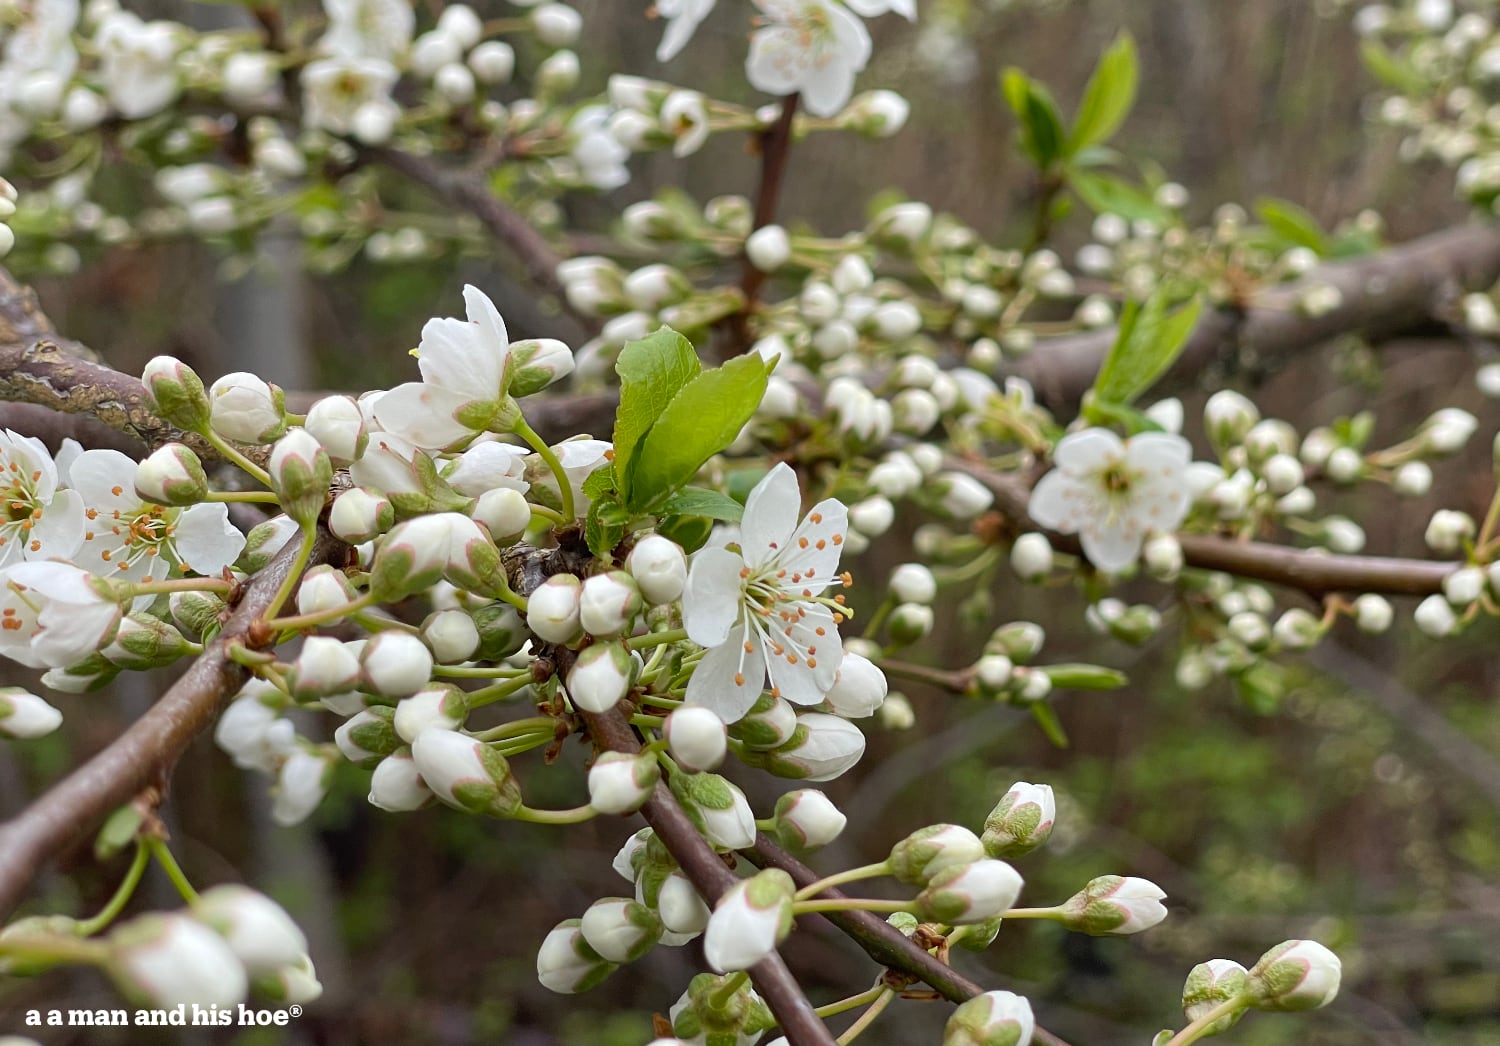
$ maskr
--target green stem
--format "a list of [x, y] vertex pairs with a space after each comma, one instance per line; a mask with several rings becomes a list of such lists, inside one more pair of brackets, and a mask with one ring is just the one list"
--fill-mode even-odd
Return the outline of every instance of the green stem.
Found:
[[225, 440], [210, 429], [202, 433], [209, 443], [223, 455], [268, 488], [273, 486], [268, 472], [251, 460]]
[[496, 573], [495, 579], [498, 584], [498, 597], [511, 605], [524, 614], [529, 608], [528, 600], [518, 594], [510, 587], [509, 580], [504, 571], [502, 570]]
[[795, 916], [824, 912], [863, 911], [882, 913], [909, 912], [913, 903], [909, 901], [847, 898], [799, 901], [794, 903], [793, 909]]
[[203, 500], [207, 502], [279, 504], [279, 497], [271, 491], [209, 491]]
[[521, 676], [478, 689], [469, 693], [466, 699], [467, 707], [471, 710], [509, 697], [521, 691], [533, 681], [529, 672], [525, 672]]
[[93, 936], [109, 926], [120, 913], [131, 898], [142, 877], [150, 857], [150, 852], [145, 844], [137, 840], [136, 851], [131, 865], [112, 898], [96, 916], [77, 925], [76, 932], [83, 937]]
[[711, 995], [709, 1001], [709, 1007], [716, 1009], [725, 1008], [749, 979], [749, 974], [745, 971], [739, 971], [728, 977]]
[[1500, 522], [1500, 486], [1496, 491], [1491, 500], [1477, 537], [1474, 543], [1476, 548], [1482, 548], [1487, 544], [1496, 527]]
[[817, 1016], [825, 1019], [874, 1002], [882, 993], [888, 990], [882, 984], [877, 984], [865, 992], [816, 1008], [814, 1011]]
[[878, 863], [861, 866], [843, 871], [818, 880], [798, 891], [793, 900], [800, 901], [808, 899], [827, 889], [847, 883], [891, 874], [888, 860]]
[[1002, 919], [1006, 920], [1017, 919], [1037, 919], [1059, 921], [1062, 917], [1062, 910], [1060, 906], [1049, 907], [1011, 909], [1002, 914]]
[[863, 638], [870, 639], [874, 637], [879, 629], [896, 605], [895, 600], [888, 595], [885, 600], [879, 605], [862, 633]]
[[544, 734], [550, 739], [555, 729], [555, 721], [549, 717], [537, 716], [508, 722], [473, 735], [477, 740], [489, 742], [535, 734], [539, 735]]
[[130, 583], [129, 588], [133, 595], [154, 595], [201, 591], [212, 592], [223, 595], [228, 593], [232, 588], [234, 583], [218, 578], [181, 578], [168, 580]]
[[636, 637], [627, 638], [627, 644], [631, 650], [641, 650], [683, 641], [688, 638], [686, 629], [672, 629]]
[[555, 452], [527, 423], [523, 417], [516, 422], [514, 431], [529, 445], [533, 448], [548, 466], [558, 484], [562, 507], [562, 516], [567, 523], [577, 519], [576, 515], [572, 485]]
[[263, 616], [264, 621], [274, 620], [276, 615], [297, 586], [308, 563], [316, 540], [316, 524], [302, 528], [300, 547], [291, 567], [285, 576]]
[[198, 894], [185, 875], [164, 840], [159, 839], [150, 839], [147, 844], [156, 860], [182, 897], [191, 905], [198, 900]]
[[1188, 1046], [1203, 1037], [1212, 1024], [1248, 1006], [1248, 1001], [1239, 997], [1226, 1000], [1201, 1015], [1168, 1040], [1165, 1046]]
[[531, 823], [556, 825], [573, 824], [584, 822], [598, 816], [598, 811], [588, 805], [565, 810], [542, 810], [532, 808], [522, 805], [513, 816], [513, 819]]
[[[372, 593], [367, 592], [341, 606], [308, 613], [277, 618], [273, 617], [265, 621], [268, 627], [278, 632], [297, 631], [340, 620], [378, 602]], [[295, 572], [289, 577], [297, 577]]]
[[23, 934], [0, 937], [0, 957], [22, 959], [26, 964], [39, 963], [53, 964], [72, 963], [101, 965], [108, 959], [109, 949], [104, 941], [83, 939], [69, 934]]
[[434, 665], [433, 675], [449, 678], [466, 679], [512, 679], [520, 672], [529, 676], [529, 672], [504, 665], [494, 666], [458, 666]]
[[545, 519], [555, 524], [564, 524], [569, 521], [560, 513], [548, 507], [530, 503], [530, 507], [533, 517]]
[[836, 1046], [846, 1046], [868, 1029], [895, 997], [895, 992], [888, 988], [883, 988], [881, 994], [858, 1020], [847, 1029], [836, 1041]]

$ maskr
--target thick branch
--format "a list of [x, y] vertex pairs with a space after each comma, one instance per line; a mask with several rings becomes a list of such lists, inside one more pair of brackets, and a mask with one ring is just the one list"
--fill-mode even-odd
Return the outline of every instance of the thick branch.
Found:
[[[1441, 592], [1443, 578], [1462, 564], [1454, 562], [1331, 554], [1259, 542], [1235, 540], [1205, 535], [1179, 534], [1179, 539], [1187, 566], [1218, 571], [1298, 589], [1314, 597], [1340, 592], [1423, 595]], [[997, 473], [979, 464], [951, 458], [948, 464], [975, 477], [995, 495], [997, 509], [1018, 528], [1043, 531], [1055, 547], [1074, 554], [1082, 553], [1077, 535], [1066, 535], [1036, 527], [1028, 515], [1029, 491], [1018, 476]]]
[[[149, 785], [167, 776], [187, 746], [210, 725], [247, 679], [247, 669], [229, 659], [226, 649], [231, 642], [244, 642], [252, 624], [263, 615], [294, 562], [298, 549], [295, 540], [282, 550], [249, 584], [219, 637], [142, 717], [108, 746], [0, 828], [0, 921], [9, 916], [45, 863], [68, 847], [105, 817]], [[321, 529], [310, 563], [330, 562], [343, 553], [345, 546]]]
[[[1319, 266], [1300, 281], [1262, 289], [1245, 310], [1221, 309], [1204, 313], [1170, 375], [1180, 379], [1199, 372], [1220, 358], [1253, 367], [1264, 366], [1318, 346], [1338, 336], [1354, 332], [1376, 342], [1428, 326], [1444, 316], [1462, 293], [1486, 290], [1500, 280], [1500, 229], [1490, 225], [1469, 225], [1441, 231], [1367, 257]], [[1008, 371], [1032, 382], [1040, 399], [1055, 408], [1075, 406], [1091, 385], [1117, 333], [1113, 327], [1093, 332], [1040, 340], [1031, 353]], [[1319, 317], [1306, 316], [1298, 306], [1308, 287], [1330, 284], [1340, 292], [1341, 304]]]

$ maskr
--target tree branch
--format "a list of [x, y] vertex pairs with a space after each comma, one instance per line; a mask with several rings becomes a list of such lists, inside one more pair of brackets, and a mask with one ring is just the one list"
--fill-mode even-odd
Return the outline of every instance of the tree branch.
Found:
[[[752, 232], [774, 223], [792, 141], [794, 123], [800, 96], [794, 93], [782, 99], [780, 114], [775, 123], [761, 132], [756, 138], [762, 161], [753, 219]], [[752, 263], [747, 253], [743, 252], [740, 287], [744, 301], [742, 308], [727, 319], [732, 342], [726, 356], [738, 355], [748, 350], [753, 340], [748, 319], [755, 310], [766, 275]]]
[[[1168, 377], [1180, 380], [1197, 373], [1216, 360], [1225, 359], [1257, 367], [1282, 360], [1349, 332], [1379, 342], [1432, 324], [1465, 293], [1486, 290], [1500, 280], [1500, 230], [1492, 225], [1465, 225], [1432, 234], [1367, 257], [1321, 265], [1297, 282], [1263, 288], [1245, 310], [1220, 308], [1203, 314]], [[1112, 327], [1087, 333], [1040, 340], [1029, 354], [1005, 371], [1030, 381], [1041, 400], [1053, 408], [1073, 408], [1091, 386], [1118, 332]], [[1319, 317], [1305, 315], [1298, 304], [1309, 288], [1327, 284], [1339, 290], [1341, 304]]]
[[[67, 848], [104, 817], [158, 780], [166, 777], [190, 742], [211, 725], [249, 676], [246, 669], [228, 658], [226, 647], [233, 642], [245, 642], [252, 624], [262, 616], [297, 557], [297, 541], [292, 541], [250, 582], [219, 637], [153, 706], [112, 743], [31, 804], [20, 815], [0, 826], [0, 921], [9, 916], [46, 862]], [[321, 528], [309, 565], [333, 561], [347, 548]]]

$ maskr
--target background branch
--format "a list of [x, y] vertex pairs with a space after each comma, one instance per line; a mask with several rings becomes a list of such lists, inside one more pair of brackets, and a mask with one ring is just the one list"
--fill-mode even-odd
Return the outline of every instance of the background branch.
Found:
[[[149, 786], [165, 780], [188, 745], [211, 724], [248, 678], [247, 670], [227, 657], [228, 644], [246, 641], [252, 624], [263, 615], [297, 557], [298, 543], [294, 540], [281, 550], [264, 569], [251, 580], [220, 635], [156, 703], [113, 742], [32, 803], [20, 815], [0, 826], [0, 921], [10, 916], [45, 863], [73, 844], [109, 814]], [[320, 527], [309, 566], [333, 561], [346, 552], [347, 547]]]

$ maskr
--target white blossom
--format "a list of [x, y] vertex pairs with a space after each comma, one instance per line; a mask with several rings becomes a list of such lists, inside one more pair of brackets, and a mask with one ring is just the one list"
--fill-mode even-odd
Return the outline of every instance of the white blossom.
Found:
[[752, 0], [765, 17], [765, 24], [753, 34], [746, 66], [747, 77], [754, 88], [779, 96], [800, 93], [809, 112], [816, 116], [831, 117], [843, 107], [852, 93], [854, 78], [865, 66], [871, 54], [871, 39], [863, 23], [847, 9], [829, 0]]
[[667, 24], [656, 54], [657, 60], [663, 62], [669, 61], [682, 51], [700, 24], [714, 8], [716, 0], [656, 0], [655, 13], [666, 20]]
[[0, 517], [0, 568], [24, 560], [73, 557], [83, 541], [85, 526], [83, 497], [75, 491], [59, 489], [59, 476], [56, 464], [41, 441], [6, 429], [0, 432]]

